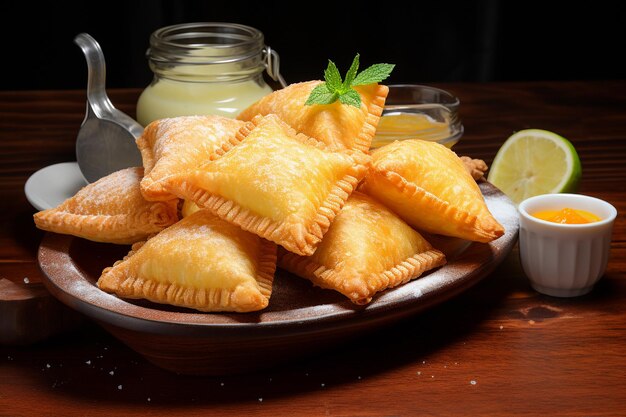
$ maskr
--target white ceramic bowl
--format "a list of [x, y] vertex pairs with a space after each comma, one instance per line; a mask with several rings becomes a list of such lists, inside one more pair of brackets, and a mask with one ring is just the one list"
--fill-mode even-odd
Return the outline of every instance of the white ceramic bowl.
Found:
[[[604, 273], [608, 260], [613, 224], [617, 214], [615, 207], [605, 201], [589, 196], [574, 194], [546, 194], [529, 198], [519, 204], [520, 222], [519, 247], [522, 266], [534, 289], [543, 294], [560, 297], [569, 297], [582, 295], [589, 292]], [[532, 214], [544, 210], [560, 210], [567, 207], [590, 212], [600, 217], [601, 221], [584, 224], [559, 224], [535, 218]]]
[[55, 207], [59, 205], [67, 199], [73, 196], [83, 187], [88, 185], [78, 166], [77, 162], [64, 162], [45, 167], [32, 174], [27, 181], [24, 188], [27, 199], [36, 209], [43, 210]]

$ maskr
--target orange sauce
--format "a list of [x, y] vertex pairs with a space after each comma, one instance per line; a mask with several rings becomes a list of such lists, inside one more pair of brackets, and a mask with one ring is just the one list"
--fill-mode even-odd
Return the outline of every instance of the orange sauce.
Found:
[[563, 224], [585, 224], [599, 221], [602, 219], [595, 214], [582, 210], [568, 208], [564, 208], [561, 210], [547, 210], [534, 213], [533, 216], [542, 220]]

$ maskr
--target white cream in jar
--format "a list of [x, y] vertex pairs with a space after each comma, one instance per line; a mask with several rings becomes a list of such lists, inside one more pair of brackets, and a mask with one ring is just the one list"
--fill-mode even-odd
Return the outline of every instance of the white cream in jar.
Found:
[[263, 34], [256, 29], [242, 25], [227, 23], [193, 23], [165, 27], [156, 31], [151, 35], [148, 53], [149, 64], [154, 74], [153, 82], [142, 92], [137, 104], [137, 118], [139, 123], [145, 126], [152, 121], [163, 118], [190, 115], [215, 114], [233, 118], [242, 110], [272, 91], [263, 78], [263, 72], [267, 69], [271, 77], [284, 83], [278, 72], [278, 55], [264, 44]]

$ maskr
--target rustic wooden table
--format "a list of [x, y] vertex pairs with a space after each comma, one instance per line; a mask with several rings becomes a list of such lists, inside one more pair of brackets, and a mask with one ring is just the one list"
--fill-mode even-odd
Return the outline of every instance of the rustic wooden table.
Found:
[[[29, 327], [16, 339], [23, 345], [0, 345], [0, 416], [80, 415], [101, 416], [122, 415], [303, 415], [321, 416], [514, 415], [626, 416], [626, 220], [626, 82], [557, 82], [439, 85], [460, 96], [465, 135], [455, 151], [491, 162], [499, 146], [514, 131], [530, 127], [554, 130], [573, 141], [584, 165], [581, 192], [607, 200], [618, 208], [608, 271], [590, 295], [571, 299], [551, 298], [532, 291], [521, 269], [516, 248], [496, 271], [467, 292], [417, 316], [312, 357], [252, 375], [221, 377], [192, 377], [173, 374], [152, 365], [96, 325], [57, 303], [42, 287], [35, 254], [42, 235], [32, 224], [33, 209], [27, 202], [22, 188], [29, 175], [48, 164], [74, 160], [74, 142], [85, 108], [83, 91], [0, 92], [0, 295], [0, 330], [16, 324]], [[138, 90], [110, 91], [115, 106], [133, 115]]]

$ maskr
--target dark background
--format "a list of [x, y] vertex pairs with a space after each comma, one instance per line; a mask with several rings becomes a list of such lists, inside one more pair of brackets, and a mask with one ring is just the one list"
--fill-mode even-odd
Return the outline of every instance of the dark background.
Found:
[[82, 54], [73, 41], [75, 35], [84, 31], [95, 37], [103, 48], [107, 61], [107, 87], [145, 87], [152, 78], [145, 57], [150, 33], [160, 27], [183, 22], [206, 21], [237, 22], [255, 27], [264, 33], [268, 44], [281, 54], [282, 72], [288, 82], [321, 78], [328, 58], [333, 59], [344, 73], [356, 52], [361, 54], [362, 68], [376, 62], [389, 62], [397, 65], [388, 83], [416, 82], [494, 81], [626, 79], [626, 17], [619, 2], [573, 2], [488, 0], [456, 2], [445, 1], [371, 2], [372, 7], [356, 2], [244, 2], [237, 0], [205, 1], [130, 1], [36, 2], [10, 0], [0, 4], [1, 33], [2, 38], [0, 90], [80, 88], [86, 87], [86, 67]]

